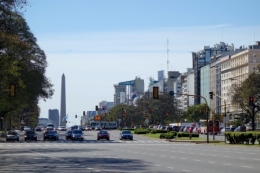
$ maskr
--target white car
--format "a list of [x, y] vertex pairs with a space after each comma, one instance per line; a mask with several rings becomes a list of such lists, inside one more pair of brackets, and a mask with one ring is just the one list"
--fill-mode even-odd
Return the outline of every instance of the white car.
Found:
[[62, 131], [66, 131], [67, 130], [65, 126], [61, 126], [57, 128], [59, 129], [57, 130]]
[[32, 128], [28, 126], [24, 126], [24, 131], [30, 131], [31, 129]]

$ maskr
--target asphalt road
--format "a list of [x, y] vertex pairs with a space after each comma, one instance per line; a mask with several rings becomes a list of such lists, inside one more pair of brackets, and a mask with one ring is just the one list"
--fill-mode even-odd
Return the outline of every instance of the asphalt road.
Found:
[[[217, 146], [210, 144], [200, 144], [180, 143], [168, 142], [164, 140], [149, 138], [140, 135], [134, 135], [134, 141], [123, 141], [119, 140], [119, 131], [110, 131], [110, 141], [103, 140], [99, 141], [96, 140], [97, 131], [84, 132], [84, 141], [66, 141], [64, 138], [64, 132], [60, 132], [60, 141], [44, 141], [40, 140], [36, 141], [2, 142], [0, 144], [0, 155], [1, 159], [0, 166], [0, 172], [51, 172], [107, 172], [111, 173], [132, 172], [139, 172], [150, 173], [154, 172], [163, 173], [180, 173], [184, 172], [201, 173], [207, 172], [212, 173], [228, 172], [229, 173], [259, 173], [260, 167], [260, 147], [248, 147], [222, 146]], [[37, 138], [40, 139], [42, 133], [40, 133]]]

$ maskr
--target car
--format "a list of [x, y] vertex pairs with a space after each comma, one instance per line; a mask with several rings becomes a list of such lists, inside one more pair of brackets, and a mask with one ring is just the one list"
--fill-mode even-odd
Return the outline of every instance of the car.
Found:
[[231, 130], [231, 128], [230, 127], [226, 127], [226, 130], [224, 127], [221, 131], [221, 134], [224, 134], [224, 132], [230, 132]]
[[46, 127], [44, 130], [44, 134], [47, 132], [52, 131], [55, 129], [52, 127]]
[[61, 126], [57, 128], [59, 131], [66, 131], [67, 130], [65, 126]]
[[24, 141], [30, 140], [34, 140], [37, 141], [37, 136], [36, 132], [31, 130], [32, 131], [26, 131], [24, 134]]
[[13, 131], [8, 131], [5, 136], [6, 137], [6, 141], [15, 140], [15, 141], [19, 141], [19, 134], [17, 132]]
[[110, 140], [110, 136], [108, 132], [104, 130], [100, 130], [97, 134], [97, 140], [104, 139]]
[[92, 131], [92, 130], [91, 126], [86, 126], [85, 129], [85, 131]]
[[44, 133], [43, 140], [49, 139], [58, 140], [59, 140], [59, 136], [57, 132], [58, 131], [52, 130], [51, 131], [47, 131]]
[[24, 126], [23, 130], [26, 131], [30, 131], [31, 129], [32, 128], [28, 126]]
[[43, 129], [41, 127], [37, 126], [35, 129], [35, 131], [41, 131]]
[[71, 140], [75, 140], [79, 139], [79, 140], [83, 141], [83, 139], [84, 139], [82, 130], [78, 129], [74, 130], [72, 130], [72, 133]]
[[67, 130], [65, 134], [65, 139], [67, 140], [72, 138], [72, 130]]
[[101, 130], [103, 129], [99, 126], [97, 126], [96, 125], [95, 130]]
[[74, 130], [78, 129], [78, 126], [76, 125], [74, 125], [70, 127], [70, 130]]
[[122, 130], [119, 137], [120, 140], [126, 139], [133, 140], [133, 136], [131, 132], [132, 131], [126, 130]]

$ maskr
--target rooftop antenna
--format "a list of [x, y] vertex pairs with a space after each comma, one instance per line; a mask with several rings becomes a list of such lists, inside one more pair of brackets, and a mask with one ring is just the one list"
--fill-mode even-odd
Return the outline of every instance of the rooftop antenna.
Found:
[[168, 46], [169, 42], [168, 38], [167, 41], [167, 74], [169, 70], [169, 55], [168, 57], [169, 51]]

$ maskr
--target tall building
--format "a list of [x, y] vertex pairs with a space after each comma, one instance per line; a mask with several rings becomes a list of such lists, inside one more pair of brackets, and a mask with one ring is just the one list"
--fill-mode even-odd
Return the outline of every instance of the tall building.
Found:
[[57, 109], [49, 109], [49, 113], [48, 118], [53, 121], [54, 126], [58, 127], [59, 125], [59, 110]]
[[[223, 52], [229, 51], [233, 51], [234, 50], [234, 46], [232, 43], [229, 47], [229, 45], [224, 43], [225, 42], [220, 42], [219, 44], [215, 44], [214, 47], [206, 46], [203, 47], [200, 51], [196, 52], [192, 52], [193, 67], [194, 73], [194, 94], [197, 95], [201, 95], [201, 82], [200, 78], [201, 76], [200, 72], [201, 68], [209, 64], [210, 62], [210, 58], [215, 55], [217, 55]], [[195, 105], [200, 104], [200, 99], [201, 98], [197, 97], [195, 99]]]
[[61, 103], [60, 107], [61, 105], [60, 110], [60, 126], [66, 126], [66, 97], [65, 82], [65, 76], [63, 73], [62, 77], [61, 86]]

